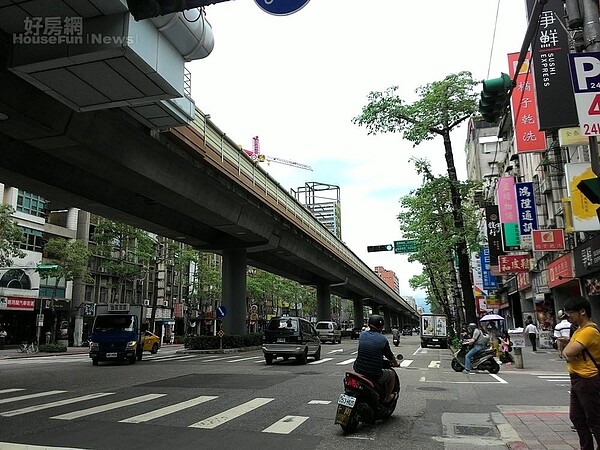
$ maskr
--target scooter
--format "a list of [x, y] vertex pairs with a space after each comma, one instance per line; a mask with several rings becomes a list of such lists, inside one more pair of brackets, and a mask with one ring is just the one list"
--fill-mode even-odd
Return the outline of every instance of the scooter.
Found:
[[[472, 365], [473, 370], [486, 370], [493, 374], [499, 373], [500, 366], [494, 357], [494, 350], [491, 348], [487, 348], [482, 350], [474, 355]], [[457, 372], [462, 372], [465, 368], [464, 364], [466, 355], [469, 350], [469, 346], [467, 344], [463, 343], [460, 349], [455, 353], [451, 363], [452, 368]]]
[[[346, 372], [344, 380], [344, 393], [339, 396], [335, 424], [339, 424], [345, 433], [351, 433], [355, 431], [360, 422], [370, 424], [374, 424], [376, 421], [386, 419], [392, 415], [396, 407], [398, 401], [400, 388], [400, 380], [394, 370], [395, 384], [392, 392], [393, 396], [392, 400], [386, 403], [384, 400], [386, 396], [385, 387], [381, 387], [377, 385], [368, 378], [355, 372]], [[401, 361], [404, 357], [400, 354], [396, 358]], [[387, 367], [391, 367], [386, 359]]]
[[399, 346], [400, 340], [399, 335], [397, 335], [393, 337], [393, 341], [392, 341], [394, 346]]

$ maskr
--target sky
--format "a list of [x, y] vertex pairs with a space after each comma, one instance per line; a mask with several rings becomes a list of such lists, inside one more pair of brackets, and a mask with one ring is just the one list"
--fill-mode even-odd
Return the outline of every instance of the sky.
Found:
[[[381, 266], [396, 273], [399, 279], [401, 295], [414, 296], [421, 305], [426, 294], [410, 289], [409, 279], [423, 270], [418, 263], [409, 263], [407, 255], [385, 252], [367, 253], [367, 246], [392, 243], [403, 238], [396, 218], [400, 210], [400, 198], [422, 184], [409, 160], [413, 156], [430, 159], [435, 174], [446, 174], [442, 140], [438, 138], [415, 147], [399, 134], [368, 135], [366, 130], [352, 123], [352, 118], [359, 115], [370, 91], [381, 91], [391, 86], [399, 86], [398, 95], [409, 103], [416, 100], [416, 88], [460, 71], [470, 71], [475, 79], [495, 78], [508, 71], [506, 54], [520, 51], [527, 26], [525, 0], [489, 0], [419, 1], [391, 0], [312, 0], [298, 12], [287, 16], [276, 16], [265, 13], [253, 0], [234, 0], [206, 7], [206, 16], [212, 27], [215, 41], [214, 51], [206, 58], [186, 64], [192, 74], [192, 96], [197, 107], [234, 141], [250, 151], [253, 136], [260, 136], [261, 153], [310, 165], [313, 171], [272, 163], [261, 163], [263, 168], [288, 191], [315, 182], [340, 186], [342, 241], [370, 267]], [[459, 178], [466, 178], [465, 155], [466, 125], [453, 132], [452, 141]]]

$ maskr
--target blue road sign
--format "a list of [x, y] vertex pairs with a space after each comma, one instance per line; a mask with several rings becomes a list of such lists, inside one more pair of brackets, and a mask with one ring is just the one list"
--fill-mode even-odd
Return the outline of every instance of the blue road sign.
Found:
[[225, 317], [227, 311], [225, 307], [222, 305], [216, 308], [216, 315], [217, 319], [221, 319]]
[[288, 15], [296, 12], [303, 8], [310, 0], [255, 0], [256, 4], [264, 11], [270, 14], [275, 15]]

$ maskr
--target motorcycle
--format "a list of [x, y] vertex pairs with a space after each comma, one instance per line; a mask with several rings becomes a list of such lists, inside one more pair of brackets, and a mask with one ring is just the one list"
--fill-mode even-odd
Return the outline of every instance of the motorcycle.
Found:
[[[474, 355], [472, 365], [473, 370], [486, 370], [493, 374], [499, 373], [500, 366], [493, 356], [495, 352], [492, 348], [482, 349], [482, 350]], [[466, 355], [469, 350], [469, 346], [463, 343], [460, 349], [455, 353], [451, 363], [452, 368], [457, 372], [462, 372], [465, 368], [464, 364]]]
[[399, 346], [400, 340], [399, 335], [393, 337], [393, 341], [392, 341], [394, 346]]
[[[335, 424], [339, 424], [345, 433], [351, 433], [355, 431], [360, 422], [370, 424], [374, 424], [376, 421], [386, 419], [392, 415], [396, 407], [398, 401], [400, 388], [400, 381], [397, 374], [394, 370], [395, 382], [392, 401], [384, 402], [386, 396], [385, 387], [381, 387], [377, 385], [368, 378], [355, 372], [346, 372], [344, 380], [344, 393], [339, 396]], [[404, 357], [400, 354], [396, 358], [401, 361]], [[386, 359], [387, 368], [392, 367]]]

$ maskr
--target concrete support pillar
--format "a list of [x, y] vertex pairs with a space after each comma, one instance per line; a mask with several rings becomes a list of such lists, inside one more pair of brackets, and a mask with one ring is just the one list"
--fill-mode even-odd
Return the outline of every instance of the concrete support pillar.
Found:
[[390, 312], [388, 308], [381, 308], [383, 317], [384, 317], [384, 332], [386, 333], [390, 333], [391, 331], [391, 316]]
[[317, 285], [317, 321], [331, 321], [331, 299], [330, 301], [331, 290], [330, 285], [326, 283], [321, 283]]
[[353, 318], [354, 324], [354, 328], [360, 329], [363, 327], [364, 321], [364, 310], [363, 301], [361, 300], [353, 300], [353, 307], [354, 313]]
[[246, 319], [247, 315], [246, 296], [246, 286], [247, 256], [246, 249], [231, 249], [223, 251], [222, 266], [222, 304], [226, 309], [226, 314], [222, 322], [222, 327], [225, 333], [237, 335], [241, 335], [246, 333]]
[[[81, 278], [73, 279], [73, 284], [71, 304], [71, 313], [74, 317], [73, 334], [74, 346], [80, 346], [83, 340], [87, 340], [89, 336], [84, 335], [84, 316], [83, 303], [85, 303], [85, 285]], [[80, 241], [88, 247], [89, 241], [90, 213], [80, 210], [70, 209], [69, 214], [71, 222], [74, 219], [72, 211], [79, 211], [76, 215], [76, 240]], [[90, 323], [85, 333], [89, 334], [91, 323]], [[90, 322], [93, 318], [89, 318]]]

